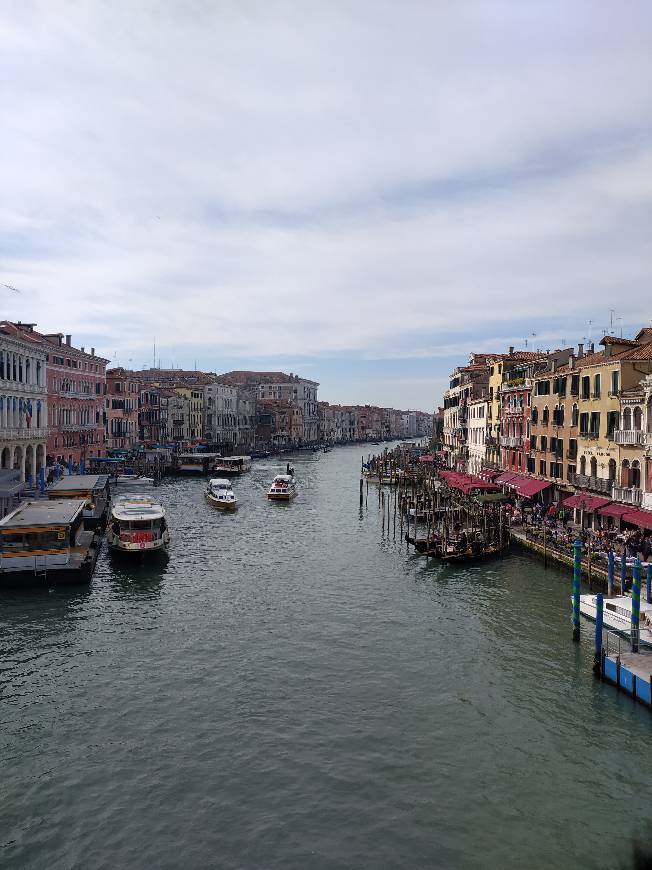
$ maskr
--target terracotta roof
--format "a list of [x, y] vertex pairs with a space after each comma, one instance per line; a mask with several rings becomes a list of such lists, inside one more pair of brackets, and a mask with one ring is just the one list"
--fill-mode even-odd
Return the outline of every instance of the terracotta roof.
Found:
[[308, 379], [295, 375], [291, 375], [281, 372], [269, 372], [243, 371], [232, 371], [218, 376], [217, 381], [224, 383], [234, 385], [285, 384], [305, 382], [317, 385], [317, 383]]
[[600, 344], [607, 345], [613, 345], [618, 344], [631, 346], [635, 346], [639, 343], [634, 339], [630, 339], [620, 338], [610, 335], [606, 335], [601, 339]]

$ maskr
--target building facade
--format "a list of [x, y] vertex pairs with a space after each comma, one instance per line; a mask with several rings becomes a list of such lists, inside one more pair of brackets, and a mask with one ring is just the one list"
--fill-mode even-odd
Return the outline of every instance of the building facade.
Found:
[[18, 325], [5, 321], [0, 324], [0, 462], [2, 469], [18, 471], [20, 480], [34, 480], [46, 466], [48, 430], [47, 352], [42, 342], [25, 336], [25, 331], [30, 332], [30, 326]]
[[468, 406], [468, 471], [473, 474], [477, 473], [485, 466], [487, 451], [487, 430], [489, 402], [487, 398], [469, 399]]
[[142, 383], [134, 372], [120, 367], [108, 370], [106, 377], [107, 387], [105, 405], [107, 450], [123, 449], [130, 450], [138, 444], [140, 431], [139, 408]]

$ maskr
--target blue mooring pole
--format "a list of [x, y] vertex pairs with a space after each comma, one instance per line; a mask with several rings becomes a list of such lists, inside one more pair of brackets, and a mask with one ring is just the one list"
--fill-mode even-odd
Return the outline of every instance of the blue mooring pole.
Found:
[[45, 490], [45, 479], [44, 468], [45, 467], [41, 466], [39, 474], [39, 485], [41, 493], [42, 494], [44, 494]]
[[632, 652], [639, 652], [639, 633], [640, 611], [641, 573], [641, 565], [639, 560], [635, 559], [633, 567], [633, 581], [631, 593], [632, 598], [631, 619], [631, 646]]
[[609, 550], [608, 555], [608, 578], [607, 591], [608, 597], [612, 597], [614, 593], [614, 584], [615, 562], [615, 558], [613, 550]]
[[578, 643], [580, 639], [580, 595], [581, 573], [582, 545], [581, 540], [576, 540], [573, 545], [574, 551], [574, 556], [572, 594], [572, 607], [573, 641]]
[[599, 676], [602, 670], [602, 645], [603, 623], [603, 619], [604, 601], [602, 593], [598, 593], [596, 597], [596, 612], [595, 635], [594, 664], [593, 669], [595, 674]]
[[649, 563], [647, 567], [646, 576], [646, 600], [648, 604], [652, 604], [652, 563]]
[[625, 594], [626, 575], [627, 571], [626, 551], [626, 547], [623, 545], [623, 552], [621, 556], [621, 568], [620, 577], [621, 591], [621, 595]]

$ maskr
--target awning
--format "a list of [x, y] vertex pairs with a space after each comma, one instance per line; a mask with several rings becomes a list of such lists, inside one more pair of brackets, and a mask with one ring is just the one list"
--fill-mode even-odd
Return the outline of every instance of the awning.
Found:
[[549, 481], [526, 477], [519, 475], [507, 484], [509, 488], [514, 488], [521, 497], [530, 498], [552, 485]]
[[494, 483], [501, 485], [507, 483], [517, 476], [512, 472], [504, 472], [494, 479]]
[[598, 513], [603, 516], [621, 517], [625, 513], [631, 512], [631, 506], [616, 503], [612, 503], [598, 510]]
[[652, 529], [652, 512], [641, 510], [634, 510], [623, 514], [622, 519], [626, 522], [634, 524], [646, 529]]
[[577, 508], [589, 513], [594, 512], [610, 503], [610, 499], [582, 493], [571, 496], [563, 504], [563, 508]]
[[431, 463], [435, 461], [435, 457], [431, 455], [421, 455], [417, 460], [421, 463]]

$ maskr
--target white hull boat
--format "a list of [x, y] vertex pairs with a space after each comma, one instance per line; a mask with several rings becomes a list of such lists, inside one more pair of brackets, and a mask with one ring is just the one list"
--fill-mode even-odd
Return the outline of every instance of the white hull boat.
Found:
[[[631, 632], [631, 620], [632, 600], [630, 596], [616, 596], [609, 598], [605, 595], [603, 601], [603, 626], [629, 639]], [[641, 646], [652, 647], [652, 605], [641, 599], [639, 625], [639, 642]], [[597, 614], [597, 596], [592, 594], [580, 595], [580, 614], [595, 622]]]
[[295, 478], [292, 475], [286, 474], [276, 476], [267, 494], [268, 499], [280, 501], [290, 501], [297, 493]]
[[163, 506], [148, 496], [137, 494], [133, 495], [118, 496], [112, 503], [107, 531], [108, 546], [112, 551], [128, 554], [138, 553], [142, 555], [149, 552], [165, 551], [170, 541], [170, 535]]
[[155, 482], [154, 478], [138, 475], [125, 474], [121, 475], [118, 475], [114, 482], [115, 486], [134, 488], [146, 487], [153, 486]]
[[229, 511], [236, 511], [238, 504], [230, 480], [217, 478], [209, 480], [205, 493], [208, 502], [214, 507], [220, 510]]

